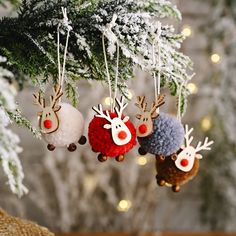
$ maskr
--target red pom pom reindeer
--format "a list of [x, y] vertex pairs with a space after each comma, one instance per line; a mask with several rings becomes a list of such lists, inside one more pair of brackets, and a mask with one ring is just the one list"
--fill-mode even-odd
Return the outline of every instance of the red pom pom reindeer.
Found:
[[193, 130], [193, 127], [189, 130], [186, 124], [185, 133], [186, 146], [183, 145], [179, 151], [169, 156], [165, 157], [158, 155], [156, 156], [157, 182], [160, 186], [171, 185], [174, 192], [180, 192], [180, 186], [184, 184], [193, 178], [197, 173], [199, 169], [199, 159], [202, 159], [202, 155], [198, 154], [199, 151], [206, 150], [211, 150], [210, 146], [215, 142], [212, 141], [208, 142], [208, 138], [205, 138], [203, 145], [200, 141], [195, 148], [191, 144], [193, 140], [193, 136], [189, 137]]
[[105, 111], [100, 103], [97, 108], [94, 105], [93, 110], [97, 113], [89, 125], [89, 131], [88, 135], [90, 144], [94, 152], [101, 152], [98, 156], [98, 160], [102, 162], [107, 160], [109, 156], [110, 157], [115, 157], [119, 162], [124, 160], [124, 154], [128, 152], [136, 143], [136, 131], [134, 125], [130, 121], [128, 116], [123, 116], [123, 110], [128, 106], [124, 102], [124, 96], [120, 100], [116, 99], [116, 102], [118, 106], [114, 108], [115, 112]]

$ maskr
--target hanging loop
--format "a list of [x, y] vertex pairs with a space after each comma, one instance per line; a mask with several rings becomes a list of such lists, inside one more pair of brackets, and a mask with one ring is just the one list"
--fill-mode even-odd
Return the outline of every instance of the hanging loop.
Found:
[[[69, 40], [70, 32], [73, 28], [72, 27], [70, 24], [67, 14], [67, 9], [62, 7], [63, 19], [59, 22], [57, 30], [57, 48], [58, 66], [58, 78], [59, 84], [63, 89], [63, 86], [65, 78], [65, 69], [67, 53], [68, 48], [68, 44]], [[67, 31], [66, 41], [63, 58], [62, 73], [61, 70], [60, 53], [60, 31], [61, 27], [65, 28]]]
[[[117, 15], [115, 14], [114, 14], [110, 23], [108, 23], [104, 29], [102, 36], [102, 43], [104, 58], [105, 65], [106, 69], [107, 79], [109, 89], [110, 107], [111, 112], [114, 112], [115, 101], [117, 94], [117, 89], [119, 73], [119, 45], [118, 40], [114, 33], [112, 32], [112, 28], [114, 27], [116, 23], [115, 23], [117, 19]], [[110, 40], [117, 43], [117, 59], [115, 77], [115, 79], [114, 94], [112, 98], [112, 83], [110, 74], [109, 69], [106, 51], [105, 40], [105, 36], [111, 38]]]
[[[160, 95], [160, 91], [161, 75], [161, 68], [162, 64], [161, 57], [161, 39], [160, 41], [161, 33], [161, 24], [162, 23], [158, 22], [158, 28], [157, 33], [154, 37], [152, 45], [153, 59], [153, 65], [154, 71], [153, 76], [154, 82], [154, 86], [155, 100], [159, 99], [158, 98], [158, 95]], [[157, 43], [158, 53], [158, 57], [157, 59], [156, 57], [156, 44]], [[158, 74], [156, 77], [156, 74], [155, 69], [158, 68]], [[157, 111], [158, 114], [160, 109], [160, 108], [158, 106]], [[156, 62], [156, 58], [157, 60]]]

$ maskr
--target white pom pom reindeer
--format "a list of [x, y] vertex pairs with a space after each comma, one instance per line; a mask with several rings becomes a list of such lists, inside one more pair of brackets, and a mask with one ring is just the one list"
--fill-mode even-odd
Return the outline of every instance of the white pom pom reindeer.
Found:
[[185, 127], [185, 134], [186, 146], [181, 146], [182, 151], [178, 154], [176, 159], [175, 162], [176, 167], [182, 171], [187, 172], [188, 172], [192, 169], [194, 164], [195, 158], [200, 159], [202, 159], [202, 155], [197, 153], [202, 150], [211, 150], [210, 146], [215, 142], [212, 141], [208, 142], [208, 137], [206, 137], [204, 142], [202, 146], [202, 142], [199, 142], [196, 147], [191, 146], [191, 142], [193, 141], [193, 136], [189, 137], [193, 130], [193, 128], [192, 127], [189, 131], [188, 126], [187, 124]]
[[81, 145], [86, 143], [86, 139], [83, 135], [84, 125], [84, 120], [82, 114], [76, 109], [71, 105], [67, 103], [59, 103], [59, 100], [63, 94], [61, 87], [58, 85], [54, 87], [53, 93], [50, 97], [50, 101], [49, 105], [46, 105], [45, 98], [42, 98], [40, 93], [33, 94], [34, 98], [34, 104], [41, 107], [42, 111], [38, 112], [40, 129], [43, 137], [48, 144], [47, 146], [48, 150], [53, 151], [57, 147], [66, 147], [70, 152], [75, 151], [77, 147], [75, 143], [79, 142]]

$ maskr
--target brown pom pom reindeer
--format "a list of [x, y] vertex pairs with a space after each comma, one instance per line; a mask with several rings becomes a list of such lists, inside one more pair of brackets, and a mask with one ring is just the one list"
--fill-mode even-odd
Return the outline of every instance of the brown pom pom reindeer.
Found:
[[199, 169], [199, 159], [202, 159], [202, 155], [198, 154], [199, 151], [204, 150], [211, 150], [210, 146], [215, 142], [211, 141], [209, 143], [206, 137], [203, 145], [200, 141], [196, 147], [191, 146], [191, 142], [193, 141], [193, 137], [189, 137], [193, 130], [193, 127], [189, 130], [187, 124], [186, 126], [185, 134], [186, 146], [181, 146], [181, 148], [178, 152], [166, 157], [162, 156], [156, 155], [156, 167], [157, 173], [156, 177], [158, 185], [161, 186], [167, 185], [171, 185], [174, 192], [180, 192], [180, 186], [186, 183], [190, 180], [195, 177]]

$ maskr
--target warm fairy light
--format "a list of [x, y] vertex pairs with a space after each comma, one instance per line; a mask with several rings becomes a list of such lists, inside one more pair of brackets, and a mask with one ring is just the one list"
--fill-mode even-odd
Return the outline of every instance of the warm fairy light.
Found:
[[127, 200], [124, 200], [124, 199], [120, 201], [117, 207], [117, 210], [121, 212], [126, 212], [130, 209], [132, 205], [131, 201]]
[[207, 131], [211, 129], [212, 125], [212, 122], [210, 117], [204, 117], [201, 122], [201, 126], [203, 131]]
[[220, 62], [221, 58], [219, 54], [215, 53], [211, 55], [211, 61], [216, 64]]
[[106, 97], [104, 100], [104, 105], [110, 106], [112, 103], [112, 99], [110, 97]]
[[85, 189], [89, 192], [93, 191], [93, 190], [96, 186], [97, 185], [97, 181], [95, 177], [93, 176], [95, 175], [86, 175], [84, 178], [84, 185]]
[[189, 83], [187, 86], [188, 89], [191, 94], [196, 94], [198, 92], [198, 88], [196, 84], [192, 83]]
[[190, 26], [189, 25], [185, 25], [184, 27], [183, 25], [182, 34], [186, 37], [190, 37], [192, 34], [192, 30]]
[[147, 164], [147, 158], [145, 156], [141, 156], [137, 158], [137, 164], [143, 166]]

